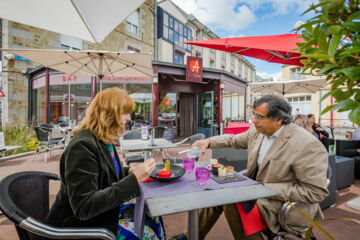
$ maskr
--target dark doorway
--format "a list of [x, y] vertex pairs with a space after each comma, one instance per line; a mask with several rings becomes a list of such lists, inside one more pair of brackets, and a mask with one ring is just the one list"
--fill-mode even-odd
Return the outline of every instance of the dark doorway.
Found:
[[192, 93], [180, 93], [179, 105], [180, 127], [179, 131], [181, 137], [187, 137], [192, 135], [196, 133], [196, 94]]

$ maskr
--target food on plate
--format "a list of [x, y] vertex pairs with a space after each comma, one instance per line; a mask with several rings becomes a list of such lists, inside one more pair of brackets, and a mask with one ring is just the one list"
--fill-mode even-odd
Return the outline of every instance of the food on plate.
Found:
[[227, 175], [227, 171], [226, 167], [219, 167], [218, 169], [218, 173], [219, 177], [222, 177]]
[[234, 167], [232, 166], [228, 166], [226, 167], [227, 173], [227, 175], [232, 176], [234, 175]]
[[167, 170], [164, 168], [165, 169], [161, 169], [158, 173], [158, 177], [161, 178], [170, 178], [171, 176], [171, 171], [169, 170]]
[[214, 163], [218, 163], [218, 159], [210, 159], [210, 163], [213, 164]]
[[213, 163], [212, 166], [212, 171], [214, 175], [218, 175], [218, 169], [222, 166], [218, 163]]
[[169, 170], [170, 172], [170, 163], [171, 165], [170, 160], [166, 159], [168, 160], [165, 160], [164, 168], [165, 170]]

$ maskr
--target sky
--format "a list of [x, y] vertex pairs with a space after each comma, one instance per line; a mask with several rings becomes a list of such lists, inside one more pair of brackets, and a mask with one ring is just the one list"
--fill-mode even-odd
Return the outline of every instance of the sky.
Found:
[[[302, 14], [314, 0], [171, 0], [186, 12], [192, 14], [221, 38], [234, 37], [273, 35], [291, 33], [296, 23], [300, 21], [305, 22], [312, 16], [308, 14], [301, 16]], [[248, 57], [245, 57], [255, 66], [257, 75], [264, 78], [274, 77], [274, 80], [280, 80], [281, 76], [281, 64], [272, 63]]]

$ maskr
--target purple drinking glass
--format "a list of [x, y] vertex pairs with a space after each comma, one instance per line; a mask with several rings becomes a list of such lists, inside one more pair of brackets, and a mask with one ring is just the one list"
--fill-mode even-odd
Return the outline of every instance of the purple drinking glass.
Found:
[[195, 159], [193, 158], [184, 158], [183, 161], [183, 166], [186, 171], [187, 174], [189, 174], [193, 171], [195, 163]]
[[197, 167], [195, 172], [196, 178], [196, 179], [198, 183], [201, 187], [206, 187], [210, 177], [210, 172], [208, 168], [204, 167]]

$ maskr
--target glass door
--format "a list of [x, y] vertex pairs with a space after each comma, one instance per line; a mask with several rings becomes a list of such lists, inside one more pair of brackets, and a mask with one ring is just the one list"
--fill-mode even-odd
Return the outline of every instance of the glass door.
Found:
[[201, 94], [198, 94], [198, 112], [197, 117], [198, 115], [197, 126], [197, 133], [202, 133], [207, 137], [215, 136], [214, 135], [214, 126], [213, 128], [214, 122], [214, 93], [213, 91], [209, 91]]

